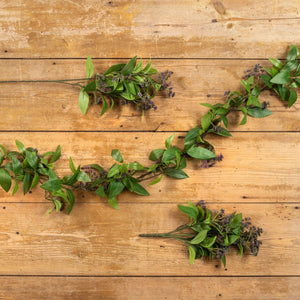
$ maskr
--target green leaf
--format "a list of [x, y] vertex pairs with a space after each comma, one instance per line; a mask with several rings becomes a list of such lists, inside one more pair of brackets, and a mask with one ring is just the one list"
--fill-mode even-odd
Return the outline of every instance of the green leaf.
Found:
[[38, 165], [38, 160], [37, 156], [35, 152], [32, 152], [27, 150], [25, 152], [26, 154], [26, 158], [29, 165], [34, 169], [36, 169]]
[[203, 230], [199, 232], [190, 242], [190, 243], [196, 245], [194, 244], [199, 244], [206, 239], [207, 233], [209, 231], [205, 230]]
[[253, 105], [254, 106], [258, 107], [262, 107], [262, 105], [258, 99], [258, 98], [250, 94], [247, 102], [247, 106]]
[[120, 172], [121, 166], [116, 164], [114, 164], [110, 169], [107, 175], [108, 178], [110, 178], [114, 176]]
[[165, 145], [168, 150], [172, 145], [173, 140], [175, 136], [175, 134], [172, 134], [172, 135], [168, 137], [165, 141]]
[[25, 150], [25, 146], [20, 141], [16, 140], [15, 142], [18, 149], [22, 154], [24, 154], [26, 149]]
[[185, 143], [191, 140], [193, 140], [197, 137], [199, 136], [200, 128], [198, 127], [196, 127], [194, 128], [188, 132], [184, 139]]
[[126, 64], [122, 70], [122, 75], [128, 75], [133, 72], [134, 69], [136, 65], [137, 58], [136, 56], [134, 57]]
[[270, 80], [271, 83], [280, 84], [285, 84], [289, 83], [291, 79], [290, 76], [290, 72], [283, 70], [281, 71]]
[[192, 157], [194, 158], [203, 160], [208, 159], [214, 158], [216, 157], [215, 153], [214, 153], [211, 151], [202, 147], [196, 147], [194, 146], [187, 150], [187, 154]]
[[19, 182], [15, 181], [14, 189], [13, 190], [12, 195], [16, 195], [14, 194], [18, 191], [19, 187], [18, 183]]
[[81, 170], [77, 176], [77, 180], [83, 182], [91, 182], [91, 181], [90, 177], [84, 172], [82, 171]]
[[95, 191], [95, 195], [96, 194], [101, 197], [107, 197], [107, 196], [104, 190], [104, 188], [102, 185]]
[[57, 161], [61, 156], [61, 149], [60, 145], [58, 145], [52, 157], [51, 158], [50, 163], [53, 163]]
[[75, 202], [75, 197], [73, 193], [70, 189], [66, 189], [68, 201], [68, 209], [67, 213], [70, 214], [70, 212], [71, 212]]
[[178, 205], [178, 207], [182, 212], [195, 220], [197, 219], [198, 214], [193, 208], [184, 206], [185, 205]]
[[89, 103], [89, 96], [86, 91], [82, 88], [80, 91], [79, 96], [79, 106], [81, 111], [84, 115], [86, 114]]
[[96, 81], [93, 81], [89, 83], [84, 87], [84, 91], [87, 92], [92, 91], [96, 91]]
[[108, 201], [111, 206], [115, 209], [119, 209], [118, 203], [116, 198], [115, 197], [113, 198], [109, 198]]
[[123, 158], [121, 152], [117, 149], [113, 149], [111, 152], [111, 154], [112, 158], [118, 162], [123, 163]]
[[300, 63], [299, 66], [298, 66], [296, 71], [294, 75], [296, 77], [300, 76]]
[[295, 90], [291, 89], [290, 91], [290, 95], [288, 101], [288, 106], [291, 107], [297, 100], [297, 94]]
[[109, 68], [104, 74], [105, 75], [107, 75], [114, 72], [118, 72], [122, 70], [122, 68], [126, 65], [123, 63], [119, 64], [116, 64], [110, 67]]
[[283, 67], [283, 63], [279, 60], [274, 58], [270, 58], [268, 59], [272, 64], [272, 65], [278, 69], [282, 68]]
[[93, 63], [91, 57], [92, 56], [88, 56], [87, 60], [86, 61], [86, 76], [87, 78], [91, 78], [94, 72], [94, 68]]
[[140, 171], [140, 170], [144, 170], [146, 168], [144, 167], [139, 163], [136, 161], [134, 162], [128, 163], [127, 166], [129, 169]]
[[76, 170], [75, 166], [71, 157], [69, 157], [69, 165], [70, 169], [74, 174], [76, 171]]
[[215, 237], [206, 237], [206, 239], [201, 243], [201, 247], [202, 246], [206, 248], [211, 248], [215, 242], [217, 238], [217, 236], [213, 236]]
[[23, 191], [24, 195], [29, 191], [32, 184], [32, 181], [33, 177], [29, 174], [31, 173], [25, 173], [25, 175], [23, 181]]
[[148, 63], [144, 69], [143, 68], [143, 73], [146, 74], [150, 71], [151, 67], [151, 58]]
[[213, 105], [209, 103], [200, 103], [200, 105], [207, 107], [211, 109], [214, 109]]
[[243, 80], [240, 80], [242, 84], [248, 93], [250, 93], [251, 87], [251, 85], [247, 82]]
[[280, 96], [284, 101], [288, 101], [289, 95], [289, 90], [284, 86], [280, 86], [282, 85], [278, 86], [278, 91]]
[[196, 252], [193, 246], [191, 244], [188, 248], [189, 254], [189, 261], [191, 265], [193, 264], [196, 256]]
[[221, 260], [225, 269], [226, 266], [226, 256], [224, 255], [221, 259]]
[[102, 110], [100, 116], [101, 116], [106, 112], [108, 108], [108, 104], [104, 96], [102, 96], [103, 106], [102, 105]]
[[149, 160], [155, 161], [161, 158], [165, 151], [165, 149], [156, 149], [154, 150], [150, 153]]
[[14, 156], [12, 156], [12, 166], [13, 172], [17, 175], [23, 174], [23, 169], [20, 161]]
[[249, 115], [255, 118], [263, 118], [268, 116], [272, 114], [273, 113], [269, 110], [265, 108], [266, 109], [260, 108], [248, 108], [247, 111], [248, 115]]
[[154, 185], [160, 182], [163, 176], [163, 174], [161, 175], [157, 178], [156, 178], [148, 184], [148, 186], [153, 185]]
[[36, 171], [35, 173], [32, 181], [31, 188], [31, 190], [35, 188], [39, 182], [39, 175]]
[[240, 236], [236, 235], [229, 235], [228, 238], [229, 245], [233, 244], [236, 240], [238, 240]]
[[11, 177], [8, 172], [8, 171], [2, 168], [1, 170], [0, 168], [0, 184], [3, 189], [7, 192], [10, 190], [11, 184]]
[[174, 169], [168, 168], [170, 169], [166, 169], [165, 174], [173, 178], [180, 179], [184, 179], [189, 177], [185, 172], [179, 169]]
[[212, 131], [213, 133], [221, 136], [230, 137], [232, 136], [230, 132], [224, 128], [220, 127], [219, 130], [213, 131]]
[[123, 191], [124, 187], [124, 186], [122, 182], [114, 181], [110, 183], [108, 189], [108, 198], [110, 199], [115, 197], [121, 193]]
[[203, 130], [209, 129], [207, 128], [210, 126], [211, 120], [211, 114], [209, 113], [205, 115], [201, 118], [201, 125]]
[[178, 151], [177, 148], [171, 148], [167, 149], [166, 151], [164, 151], [162, 159], [162, 162], [167, 162], [173, 160], [176, 156], [176, 152]]
[[140, 195], [147, 196], [149, 196], [150, 195], [146, 189], [141, 186], [141, 185], [136, 182], [133, 183], [133, 187], [132, 191]]
[[299, 63], [295, 60], [291, 60], [293, 61], [288, 61], [285, 65], [282, 70], [290, 72], [296, 70], [299, 65]]
[[219, 115], [222, 120], [225, 127], [227, 128], [228, 126], [228, 120], [226, 116], [221, 114]]
[[140, 70], [141, 72], [143, 68], [142, 65], [142, 59], [136, 66], [133, 71], [134, 74], [136, 74], [140, 72]]
[[[46, 190], [51, 192], [60, 190], [62, 186], [62, 181], [59, 179], [52, 179], [54, 180], [50, 180], [41, 185], [40, 187]], [[26, 174], [28, 174], [27, 172]]]
[[296, 46], [292, 45], [290, 45], [290, 51], [288, 52], [287, 59], [288, 61], [295, 60], [298, 58], [299, 54], [299, 50]]
[[272, 83], [270, 82], [271, 78], [272, 77], [266, 74], [262, 74], [264, 75], [261, 75], [261, 77], [265, 84], [270, 88], [272, 88]]
[[0, 145], [0, 149], [2, 150], [4, 155], [6, 155], [7, 152], [4, 146], [2, 145]]

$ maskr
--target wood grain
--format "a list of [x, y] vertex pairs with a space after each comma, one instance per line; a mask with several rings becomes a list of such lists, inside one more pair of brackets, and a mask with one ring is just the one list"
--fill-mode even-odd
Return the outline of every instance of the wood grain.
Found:
[[[137, 235], [141, 233], [167, 232], [186, 222], [187, 218], [180, 212], [174, 204], [121, 204], [119, 211], [114, 210], [105, 204], [78, 204], [70, 216], [62, 213], [46, 215], [48, 204], [24, 203], [18, 204], [8, 203], [0, 212], [0, 241], [1, 253], [3, 258], [0, 267], [0, 275], [40, 275], [137, 276], [193, 276], [216, 276], [220, 275], [237, 276], [300, 275], [300, 268], [299, 248], [300, 242], [298, 233], [300, 223], [299, 210], [295, 204], [237, 204], [233, 205], [223, 204], [213, 205], [212, 209], [219, 209], [223, 207], [228, 213], [235, 211], [243, 212], [243, 215], [252, 217], [252, 223], [263, 228], [265, 232], [261, 238], [263, 245], [257, 258], [247, 254], [242, 258], [236, 255], [234, 250], [228, 257], [226, 270], [215, 261], [208, 261], [198, 260], [193, 266], [189, 265], [186, 247], [175, 241], [161, 239], [141, 238]], [[186, 203], [186, 199], [182, 198], [177, 202]]]
[[29, 299], [35, 300], [52, 299], [68, 299], [77, 300], [85, 299], [90, 300], [94, 299], [117, 300], [123, 300], [127, 299], [138, 300], [142, 299], [147, 300], [157, 299], [158, 300], [172, 300], [176, 299], [191, 300], [198, 300], [199, 298], [210, 299], [246, 300], [259, 299], [268, 300], [295, 299], [299, 298], [299, 278], [279, 277], [274, 278], [268, 277], [242, 277], [218, 278], [194, 277], [190, 278], [184, 277], [172, 277], [168, 278], [162, 277], [148, 277], [144, 278], [134, 277], [26, 277], [0, 277], [0, 299], [6, 300]]
[[270, 0], [262, 2], [257, 0], [235, 1], [226, 0], [222, 1], [197, 1], [187, 0], [176, 1], [176, 7], [171, 0], [165, 1], [150, 1], [146, 0], [134, 1], [124, 0], [104, 1], [92, 0], [80, 2], [59, 0], [50, 2], [44, 0], [36, 2], [12, 0], [8, 2], [3, 0], [0, 3], [1, 10], [0, 17], [1, 36], [0, 47], [3, 57], [14, 58], [85, 57], [87, 53], [97, 57], [130, 57], [136, 54], [144, 57], [207, 58], [264, 58], [268, 55], [282, 57], [283, 48], [292, 43], [299, 43], [300, 24], [299, 17], [299, 4], [297, 0], [292, 0], [283, 2]]
[[[213, 137], [209, 140], [216, 146], [216, 152], [224, 154], [224, 160], [212, 168], [206, 169], [200, 168], [200, 162], [189, 161], [186, 171], [190, 178], [183, 180], [178, 180], [165, 178], [158, 184], [148, 188], [151, 196], [146, 197], [125, 193], [119, 196], [120, 202], [173, 202], [183, 198], [212, 201], [239, 202], [298, 202], [300, 194], [299, 179], [300, 166], [298, 157], [300, 148], [300, 133], [268, 133], [235, 133], [232, 138]], [[122, 153], [126, 162], [137, 161], [146, 165], [150, 165], [148, 158], [151, 150], [164, 147], [164, 141], [171, 134], [167, 133], [59, 133], [47, 133], [47, 139], [43, 133], [13, 133], [0, 133], [0, 142], [12, 151], [16, 149], [14, 143], [15, 139], [21, 140], [25, 145], [38, 148], [41, 154], [47, 151], [54, 151], [59, 143], [62, 148], [62, 156], [56, 165], [57, 173], [62, 176], [70, 173], [68, 159], [70, 155], [76, 165], [84, 165], [92, 163], [98, 163], [108, 169], [114, 162], [110, 155], [112, 149], [119, 149]], [[24, 197], [20, 190], [15, 196], [5, 193], [1, 188], [0, 195], [1, 202], [44, 202], [43, 191], [37, 188], [32, 194]], [[76, 198], [80, 201], [102, 202], [106, 201], [91, 193], [78, 193]], [[179, 147], [183, 147], [183, 140], [177, 138], [183, 133], [176, 133], [175, 144]]]
[[[16, 130], [63, 131], [67, 130], [76, 131], [139, 131], [143, 130], [160, 131], [187, 131], [200, 123], [201, 116], [209, 110], [199, 104], [205, 102], [213, 104], [224, 101], [223, 93], [227, 90], [237, 90], [241, 88], [240, 79], [245, 75], [245, 70], [254, 65], [254, 61], [226, 60], [153, 60], [153, 66], [162, 71], [169, 69], [173, 71], [172, 84], [176, 93], [175, 98], [168, 98], [164, 95], [158, 96], [155, 101], [159, 107], [157, 111], [148, 111], [143, 119], [140, 112], [129, 106], [125, 107], [115, 107], [100, 118], [102, 106], [91, 105], [86, 116], [82, 115], [78, 106], [78, 88], [52, 83], [0, 83], [1, 90], [0, 99], [1, 106], [0, 115], [0, 130], [7, 131]], [[0, 80], [49, 80], [85, 77], [85, 60], [63, 60], [0, 60]], [[292, 108], [288, 109], [285, 103], [275, 96], [265, 92], [261, 97], [262, 101], [270, 102], [270, 109], [275, 113], [267, 118], [259, 119], [248, 118], [248, 124], [238, 127], [242, 114], [231, 114], [229, 129], [235, 131], [300, 131], [300, 104], [296, 103]], [[98, 72], [104, 72], [110, 65], [126, 60], [94, 60], [95, 68]], [[256, 61], [268, 67], [268, 61]]]

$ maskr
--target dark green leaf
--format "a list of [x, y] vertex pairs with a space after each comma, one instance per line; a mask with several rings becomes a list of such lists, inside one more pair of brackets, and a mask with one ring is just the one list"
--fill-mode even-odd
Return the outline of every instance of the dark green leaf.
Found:
[[[0, 149], [1, 149], [4, 155], [6, 155], [7, 152], [4, 146], [2, 145], [0, 145]], [[1, 152], [1, 151], [0, 150], [0, 152]]]
[[284, 66], [282, 70], [290, 72], [296, 70], [299, 65], [299, 63], [295, 60], [291, 60], [293, 61], [288, 61], [285, 66]]
[[177, 169], [182, 169], [186, 168], [186, 161], [185, 157], [182, 157], [180, 161], [179, 166], [178, 165]]
[[226, 256], [224, 255], [221, 259], [221, 260], [225, 269], [226, 266]]
[[94, 72], [94, 68], [93, 63], [91, 57], [92, 56], [88, 56], [87, 60], [86, 61], [86, 76], [87, 78], [91, 78]]
[[100, 171], [98, 172], [103, 172], [104, 171], [102, 167], [100, 165], [96, 164], [89, 164], [91, 165], [87, 165], [94, 169]]
[[13, 172], [17, 175], [23, 174], [23, 169], [20, 161], [14, 156], [12, 156], [12, 166]]
[[176, 152], [179, 151], [175, 148], [170, 148], [168, 149], [163, 153], [162, 162], [165, 162], [173, 160], [176, 156]]
[[86, 114], [89, 102], [89, 96], [86, 91], [82, 88], [80, 91], [79, 96], [79, 106], [81, 111], [84, 115]]
[[169, 176], [177, 179], [184, 179], [189, 177], [185, 172], [179, 169], [175, 169], [169, 168], [170, 169], [166, 169], [165, 174]]
[[190, 242], [190, 243], [196, 245], [194, 244], [199, 244], [206, 239], [207, 233], [209, 231], [205, 230], [203, 230], [199, 232]]
[[290, 94], [288, 89], [284, 86], [278, 86], [278, 89], [280, 97], [285, 101], [287, 101], [289, 97], [289, 93]]
[[281, 84], [285, 84], [289, 83], [291, 79], [290, 76], [290, 72], [284, 70], [282, 71], [281, 71], [270, 80], [271, 83]]
[[92, 91], [96, 91], [96, 81], [93, 81], [89, 83], [84, 87], [84, 91], [87, 92]]
[[68, 189], [66, 189], [68, 201], [68, 214], [70, 214], [70, 212], [71, 212], [75, 202], [75, 197], [72, 191]]
[[11, 184], [11, 177], [8, 172], [8, 171], [2, 168], [1, 170], [0, 168], [0, 184], [3, 189], [7, 192], [10, 190]]
[[271, 78], [272, 77], [266, 74], [262, 74], [264, 75], [261, 75], [261, 77], [265, 84], [270, 88], [272, 88], [272, 83], [270, 82]]
[[104, 96], [102, 96], [103, 105], [102, 110], [100, 116], [101, 116], [106, 112], [108, 108], [108, 104]]
[[32, 181], [33, 177], [29, 174], [31, 173], [25, 173], [25, 175], [23, 181], [23, 191], [24, 195], [29, 191], [32, 184]]
[[194, 140], [198, 135], [199, 137], [199, 133], [200, 129], [199, 127], [196, 127], [194, 128], [188, 132], [186, 136], [185, 137], [184, 141], [187, 142], [191, 140]]
[[251, 87], [251, 85], [247, 82], [243, 80], [240, 80], [242, 84], [248, 93], [250, 93]]
[[220, 127], [219, 130], [213, 131], [213, 133], [214, 133], [221, 136], [230, 137], [232, 136], [231, 133], [224, 128]]
[[31, 190], [35, 188], [39, 182], [39, 175], [36, 171], [32, 181], [31, 188], [30, 187]]
[[137, 58], [136, 56], [134, 57], [126, 64], [122, 70], [121, 74], [122, 73], [124, 75], [128, 75], [133, 72], [134, 69], [136, 65]]
[[19, 187], [18, 183], [19, 182], [15, 181], [14, 189], [13, 190], [12, 195], [16, 195], [14, 194], [18, 191]]
[[118, 149], [114, 149], [111, 151], [111, 155], [113, 159], [121, 163], [123, 163], [123, 158], [121, 153]]
[[295, 90], [291, 89], [290, 91], [290, 95], [288, 101], [288, 106], [291, 107], [297, 100], [297, 94]]
[[247, 111], [248, 115], [249, 115], [255, 118], [261, 118], [266, 117], [272, 114], [273, 113], [269, 110], [265, 108], [266, 109], [260, 108], [248, 108]]
[[122, 182], [114, 181], [110, 183], [108, 189], [108, 198], [110, 199], [115, 197], [121, 193], [123, 191], [124, 187], [124, 186]]
[[32, 152], [27, 150], [25, 151], [26, 155], [26, 158], [29, 165], [34, 169], [36, 169], [38, 165], [38, 159], [36, 153], [37, 152]]
[[149, 196], [150, 195], [145, 188], [144, 188], [139, 184], [136, 182], [133, 183], [133, 187], [132, 191], [140, 195], [147, 196]]
[[162, 157], [163, 153], [164, 153], [165, 149], [156, 149], [154, 150], [150, 153], [149, 160], [155, 161]]
[[207, 149], [200, 147], [194, 147], [194, 146], [189, 149], [188, 148], [187, 154], [192, 157], [194, 158], [203, 160], [208, 159], [215, 158], [216, 156], [213, 152]]
[[25, 150], [25, 146], [20, 141], [16, 140], [15, 142], [18, 149], [22, 154], [24, 154], [26, 149]]
[[228, 126], [228, 120], [226, 116], [221, 114], [219, 115], [222, 120], [225, 127], [227, 128]]

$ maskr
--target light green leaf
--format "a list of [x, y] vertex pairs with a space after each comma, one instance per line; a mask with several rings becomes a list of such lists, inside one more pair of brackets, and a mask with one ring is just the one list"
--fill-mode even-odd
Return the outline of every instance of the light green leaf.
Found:
[[39, 175], [36, 171], [35, 174], [33, 178], [31, 186], [31, 190], [35, 188], [39, 182]]
[[13, 190], [12, 195], [16, 195], [14, 194], [18, 191], [19, 187], [18, 183], [19, 182], [15, 181], [14, 189]]
[[69, 165], [70, 169], [74, 174], [76, 172], [76, 168], [71, 157], [69, 157]]
[[84, 172], [82, 171], [81, 170], [77, 176], [77, 180], [83, 182], [91, 182], [91, 181], [90, 177]]
[[115, 197], [113, 198], [109, 198], [108, 201], [111, 206], [115, 209], [119, 209], [118, 203], [116, 198]]
[[189, 261], [191, 265], [193, 264], [196, 256], [196, 253], [194, 248], [191, 244], [188, 248], [189, 254]]
[[57, 161], [61, 156], [61, 149], [60, 145], [58, 145], [52, 157], [51, 158], [50, 163], [53, 163]]
[[210, 113], [209, 113], [205, 115], [201, 118], [201, 125], [203, 130], [205, 130], [209, 128], [211, 121], [211, 117], [212, 117]]
[[7, 192], [10, 190], [11, 184], [11, 177], [8, 172], [8, 171], [4, 169], [0, 169], [0, 184], [3, 189]]
[[92, 56], [88, 56], [87, 60], [86, 61], [86, 76], [87, 78], [91, 78], [94, 72], [94, 68], [93, 63], [91, 57]]
[[123, 163], [123, 158], [121, 153], [118, 149], [114, 149], [111, 151], [111, 155], [113, 159], [121, 163]]
[[163, 174], [161, 175], [157, 178], [156, 178], [148, 184], [148, 186], [153, 185], [154, 185], [160, 182], [163, 176]]
[[174, 141], [175, 134], [172, 134], [172, 135], [168, 137], [165, 141], [165, 145], [168, 150], [172, 145], [173, 139]]
[[265, 108], [266, 109], [260, 108], [248, 108], [247, 111], [248, 115], [249, 115], [255, 118], [263, 118], [268, 116], [272, 114], [273, 113], [269, 110]]
[[187, 150], [187, 154], [192, 157], [198, 159], [202, 160], [214, 158], [216, 157], [215, 153], [214, 153], [211, 151], [202, 147], [196, 147], [194, 146]]
[[128, 75], [133, 72], [134, 69], [136, 65], [137, 58], [136, 56], [134, 57], [126, 64], [122, 70], [121, 74], [122, 73], [124, 75]]
[[18, 149], [22, 154], [24, 154], [26, 149], [25, 150], [25, 146], [20, 141], [16, 140], [15, 142]]
[[86, 114], [89, 103], [89, 96], [86, 91], [85, 92], [83, 88], [82, 88], [79, 94], [79, 106], [81, 111], [84, 115]]
[[292, 45], [290, 45], [290, 51], [288, 52], [287, 59], [288, 61], [295, 60], [298, 58], [299, 54], [299, 50], [296, 46]]
[[190, 243], [196, 245], [194, 244], [199, 244], [203, 241], [204, 241], [207, 235], [208, 230], [207, 232], [207, 230], [203, 230], [199, 232], [190, 242]]
[[183, 211], [182, 212], [195, 220], [197, 219], [198, 213], [191, 207], [187, 207], [183, 205], [178, 205], [179, 210]]
[[108, 189], [108, 198], [110, 199], [115, 197], [121, 193], [123, 191], [124, 187], [124, 186], [122, 182], [114, 181], [110, 183]]
[[281, 71], [270, 80], [271, 83], [280, 84], [285, 84], [289, 83], [291, 79], [290, 76], [290, 72], [283, 70]]
[[282, 68], [283, 67], [283, 63], [279, 60], [274, 58], [270, 58], [268, 59], [272, 64], [272, 65], [278, 69]]

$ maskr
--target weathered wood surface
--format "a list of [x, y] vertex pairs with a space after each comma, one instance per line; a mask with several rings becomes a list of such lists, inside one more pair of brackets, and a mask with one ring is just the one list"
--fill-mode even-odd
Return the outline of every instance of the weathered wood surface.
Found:
[[[79, 88], [53, 83], [0, 83], [1, 92], [0, 97], [1, 108], [0, 113], [0, 130], [7, 131], [15, 130], [28, 131], [38, 130], [45, 131], [53, 130], [106, 131], [134, 131], [138, 130], [165, 131], [187, 131], [200, 123], [201, 116], [209, 110], [199, 104], [205, 102], [213, 104], [224, 101], [223, 93], [227, 90], [237, 90], [241, 88], [240, 80], [244, 75], [246, 70], [257, 62], [249, 60], [171, 60], [153, 60], [153, 66], [159, 70], [164, 71], [168, 69], [174, 72], [171, 80], [176, 94], [175, 98], [167, 98], [166, 94], [154, 98], [158, 106], [158, 111], [148, 111], [142, 119], [141, 112], [130, 106], [124, 107], [115, 107], [100, 118], [102, 106], [91, 105], [86, 116], [82, 115], [78, 105]], [[52, 80], [85, 77], [85, 60], [0, 60], [0, 80]], [[243, 114], [231, 114], [229, 129], [235, 131], [300, 131], [300, 103], [289, 109], [279, 98], [266, 92], [260, 98], [270, 103], [270, 109], [275, 113], [265, 119], [253, 119], [249, 117], [246, 125], [238, 126]], [[116, 64], [117, 60], [94, 60], [96, 70], [103, 73], [112, 64]], [[269, 66], [268, 61], [256, 61], [262, 65]], [[284, 53], [288, 49], [282, 49]]]
[[[213, 207], [217, 209], [224, 208], [227, 212], [242, 211], [244, 216], [251, 216], [253, 224], [263, 227], [264, 233], [261, 238], [263, 245], [257, 258], [247, 254], [242, 258], [233, 251], [228, 257], [226, 270], [215, 261], [205, 261], [197, 260], [193, 266], [189, 265], [187, 249], [178, 242], [164, 239], [138, 238], [139, 233], [167, 232], [187, 222], [188, 218], [178, 210], [175, 204], [156, 204], [152, 203], [128, 204], [121, 204], [119, 211], [113, 210], [106, 204], [79, 204], [74, 208], [72, 215], [60, 214], [45, 215], [49, 204], [23, 203], [10, 203], [1, 208], [0, 215], [0, 244], [2, 258], [0, 268], [0, 275], [62, 275], [113, 276], [117, 275], [124, 276], [172, 276], [190, 276], [194, 275], [203, 276], [233, 275], [237, 276], [300, 275], [299, 238], [298, 234], [300, 222], [298, 205], [292, 204], [228, 204], [217, 203]], [[178, 203], [186, 200], [178, 199]]]
[[97, 57], [130, 57], [136, 54], [144, 57], [207, 58], [264, 58], [268, 55], [277, 56], [282, 56], [282, 48], [291, 43], [299, 43], [300, 24], [298, 0], [282, 1], [261, 1], [257, 0], [237, 1], [228, 0], [220, 1], [215, 0], [195, 1], [190, 0], [176, 1], [176, 6], [172, 0], [164, 1], [150, 1], [146, 0], [134, 1], [125, 0], [101, 1], [96, 0], [84, 1], [34, 1], [0, 0], [0, 24], [1, 32], [0, 47], [3, 57], [31, 57], [85, 57], [87, 53]]
[[[120, 202], [133, 202], [137, 203], [144, 202], [173, 202], [179, 199], [187, 199], [230, 202], [299, 202], [300, 192], [299, 180], [300, 164], [299, 160], [300, 146], [300, 133], [273, 133], [235, 133], [232, 138], [218, 137], [212, 137], [211, 142], [215, 145], [217, 153], [222, 153], [225, 157], [223, 161], [208, 169], [200, 168], [201, 162], [193, 160], [188, 162], [188, 167], [185, 171], [191, 178], [180, 180], [165, 177], [159, 184], [147, 188], [152, 196], [145, 197], [129, 193], [125, 193], [119, 196]], [[118, 148], [122, 153], [126, 162], [137, 161], [145, 165], [152, 164], [148, 159], [151, 150], [164, 147], [164, 141], [171, 133], [89, 133], [57, 133], [46, 133], [47, 139], [44, 133], [0, 133], [0, 142], [11, 150], [16, 150], [15, 139], [21, 139], [26, 146], [38, 147], [39, 152], [54, 151], [59, 144], [62, 148], [62, 157], [56, 164], [56, 171], [62, 176], [70, 173], [68, 159], [72, 157], [76, 165], [84, 165], [92, 163], [98, 163], [108, 169], [114, 162], [110, 155], [112, 149]], [[43, 202], [43, 191], [36, 190], [30, 195], [23, 196], [21, 190], [14, 196], [0, 190], [0, 201], [17, 202], [21, 201], [28, 202]], [[77, 198], [81, 201], [101, 202], [106, 201], [91, 193], [78, 193]], [[178, 138], [182, 134], [177, 132], [175, 140], [176, 146], [183, 147], [183, 140]]]
[[251, 300], [256, 299], [270, 300], [295, 299], [299, 296], [298, 291], [298, 286], [299, 278], [279, 277], [272, 278], [250, 277], [241, 278], [239, 277], [221, 278], [215, 277], [211, 278], [199, 277], [185, 278], [187, 277], [149, 277], [145, 278], [133, 277], [0, 277], [0, 299], [6, 300], [29, 299], [35, 300], [62, 299], [67, 299], [78, 300], [85, 299], [90, 300], [94, 299], [113, 300], [118, 299], [125, 300], [129, 299], [134, 300], [138, 300], [142, 299], [147, 300], [163, 300], [186, 299], [192, 300], [205, 299]]
[[[44, 214], [52, 206], [44, 198], [43, 192], [39, 189], [25, 196], [19, 191], [14, 197], [0, 189], [0, 246], [2, 257], [0, 265], [0, 299], [257, 299], [300, 299], [299, 213], [300, 201], [300, 159], [300, 122], [299, 103], [289, 110], [278, 98], [264, 92], [263, 99], [269, 102], [274, 115], [264, 119], [249, 119], [246, 125], [238, 126], [240, 117], [232, 115], [230, 127], [233, 138], [211, 137], [217, 152], [224, 155], [224, 161], [209, 169], [199, 169], [199, 163], [190, 162], [186, 170], [191, 178], [185, 180], [163, 179], [157, 186], [149, 187], [150, 197], [143, 197], [125, 193], [119, 197], [120, 211], [114, 211], [104, 200], [90, 193], [77, 193], [75, 206], [71, 215], [60, 213]], [[172, 82], [177, 96], [172, 99], [157, 98], [158, 111], [147, 112], [144, 118], [132, 108], [117, 107], [100, 118], [101, 107], [90, 107], [86, 116], [82, 116], [78, 106], [78, 89], [51, 83], [0, 83], [0, 143], [13, 150], [15, 138], [23, 141], [26, 146], [36, 146], [40, 152], [52, 150], [60, 143], [63, 156], [55, 168], [61, 176], [68, 172], [68, 157], [72, 156], [76, 164], [99, 163], [108, 168], [113, 162], [110, 156], [111, 149], [119, 148], [127, 162], [137, 160], [147, 165], [149, 152], [164, 145], [164, 141], [174, 130], [176, 134], [175, 143], [179, 146], [183, 144], [182, 136], [197, 124], [207, 109], [198, 104], [202, 102], [216, 103], [222, 101], [224, 91], [238, 89], [245, 70], [257, 63], [268, 64], [267, 57], [285, 58], [289, 43], [300, 46], [300, 9], [298, 0], [281, 1], [189, 0], [172, 1], [124, 0], [46, 1], [0, 0], [0, 80], [47, 80], [85, 77], [85, 57], [90, 54], [93, 58], [96, 70], [103, 73], [111, 64], [126, 61], [133, 56], [152, 58], [154, 67], [162, 71], [169, 69], [174, 72]], [[139, 238], [138, 233], [166, 232], [187, 221], [185, 216], [176, 208], [176, 204], [205, 199], [211, 209], [224, 207], [228, 212], [238, 211], [252, 218], [254, 224], [264, 228], [262, 249], [256, 258], [250, 255], [240, 258], [233, 253], [228, 257], [226, 270], [215, 261], [207, 262], [199, 260], [190, 267], [186, 248], [176, 241]]]

